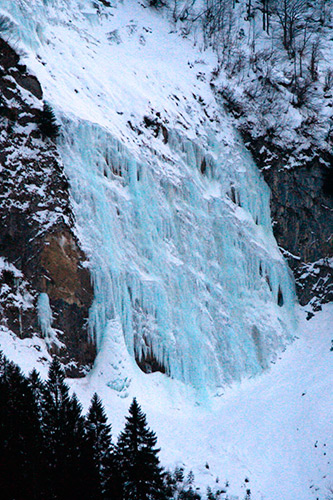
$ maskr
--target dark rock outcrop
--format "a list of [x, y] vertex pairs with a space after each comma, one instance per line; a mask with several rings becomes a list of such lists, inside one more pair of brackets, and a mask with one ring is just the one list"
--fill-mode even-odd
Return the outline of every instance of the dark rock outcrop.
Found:
[[52, 331], [57, 338], [48, 343], [50, 351], [57, 354], [67, 368], [67, 374], [76, 376], [84, 373], [86, 367], [91, 365], [95, 357], [95, 347], [90, 339], [88, 331], [88, 315], [93, 296], [89, 270], [85, 265], [86, 258], [74, 233], [74, 222], [69, 199], [69, 187], [55, 143], [49, 139], [43, 138], [39, 128], [40, 118], [43, 107], [41, 87], [37, 79], [28, 73], [25, 66], [20, 64], [18, 54], [5, 42], [0, 39], [0, 298], [1, 302], [0, 323], [22, 338], [36, 334], [43, 335], [37, 304], [40, 293], [47, 294], [52, 316]]
[[280, 149], [264, 138], [254, 140], [249, 133], [243, 133], [245, 141], [271, 190], [271, 209], [274, 234], [278, 243], [294, 274], [299, 301], [303, 305], [309, 304], [314, 311], [319, 310], [322, 304], [333, 300], [333, 198], [329, 185], [330, 173], [333, 166], [333, 155], [324, 150], [313, 150], [303, 152], [302, 157], [297, 159], [295, 167], [286, 166], [294, 152]]

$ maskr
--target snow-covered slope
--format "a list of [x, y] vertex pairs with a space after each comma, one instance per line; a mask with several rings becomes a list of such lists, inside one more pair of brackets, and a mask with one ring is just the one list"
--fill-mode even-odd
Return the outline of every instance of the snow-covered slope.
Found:
[[[112, 425], [112, 431], [115, 438], [123, 428], [124, 420], [132, 397], [136, 396], [143, 409], [147, 414], [149, 425], [157, 432], [163, 465], [173, 468], [177, 465], [185, 467], [185, 471], [193, 470], [197, 483], [204, 494], [208, 485], [222, 490], [228, 481], [227, 496], [229, 500], [244, 500], [245, 490], [251, 488], [251, 500], [328, 500], [328, 488], [333, 484], [333, 447], [332, 443], [333, 415], [333, 353], [331, 349], [333, 334], [333, 306], [329, 304], [309, 321], [305, 321], [306, 313], [302, 308], [299, 313], [299, 336], [271, 367], [269, 371], [259, 377], [248, 379], [225, 388], [211, 400], [197, 404], [197, 397], [190, 387], [157, 373], [147, 375], [141, 372], [134, 362], [127, 365], [129, 382], [127, 394], [116, 391], [106, 383], [114, 372], [106, 350], [99, 356], [94, 370], [84, 379], [69, 381], [87, 410], [93, 391], [98, 391], [103, 400]], [[42, 341], [36, 338], [32, 340], [13, 338], [3, 332], [1, 344], [5, 354], [20, 365], [27, 374], [35, 366], [46, 376], [49, 356]]]
[[[227, 480], [230, 484], [228, 491], [229, 499], [236, 495], [242, 500], [245, 496], [245, 489], [251, 488], [252, 500], [327, 500], [328, 488], [333, 483], [333, 445], [332, 441], [333, 421], [333, 353], [332, 349], [333, 327], [333, 308], [331, 303], [308, 322], [304, 308], [299, 311], [299, 336], [270, 368], [268, 373], [226, 387], [208, 403], [196, 404], [194, 395], [184, 386], [155, 373], [149, 376], [132, 371], [133, 381], [129, 388], [130, 397], [137, 396], [147, 414], [149, 423], [158, 434], [162, 461], [166, 466], [185, 465], [187, 471], [192, 469], [203, 492], [219, 478], [216, 488], [221, 488]], [[130, 398], [122, 399], [105, 385], [108, 371], [108, 364], [104, 358], [98, 360], [96, 368], [86, 380], [73, 382], [73, 387], [87, 406], [93, 389], [97, 390], [102, 395], [112, 422], [114, 435], [118, 434], [123, 425], [123, 415], [127, 410]], [[244, 483], [246, 477], [250, 483]]]

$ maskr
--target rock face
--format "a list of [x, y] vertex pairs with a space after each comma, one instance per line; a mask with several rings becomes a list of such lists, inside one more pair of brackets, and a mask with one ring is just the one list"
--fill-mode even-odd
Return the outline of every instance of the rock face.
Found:
[[93, 291], [90, 281], [90, 274], [85, 264], [85, 256], [74, 233], [74, 223], [70, 205], [68, 184], [54, 141], [42, 137], [39, 126], [43, 105], [41, 88], [36, 78], [28, 73], [25, 66], [20, 65], [18, 56], [5, 41], [0, 40], [0, 252], [0, 275], [1, 323], [22, 338], [33, 334], [46, 335], [45, 324], [37, 305], [40, 294], [47, 294], [50, 311], [48, 322], [49, 335], [48, 340], [49, 350], [58, 354], [67, 368], [68, 375], [78, 375], [85, 372], [85, 366], [90, 366], [95, 356], [95, 349], [88, 332], [88, 312], [93, 299]]
[[292, 151], [280, 150], [264, 139], [254, 141], [249, 134], [245, 134], [245, 140], [264, 176], [271, 190], [271, 210], [275, 237], [294, 273], [299, 300], [302, 305], [309, 304], [314, 311], [320, 309], [320, 305], [333, 300], [333, 198], [331, 172], [333, 165], [333, 156], [325, 151], [308, 151], [294, 168], [285, 168], [288, 157], [292, 156]]
[[90, 275], [87, 269], [82, 265], [85, 260], [85, 256], [80, 248], [76, 239], [69, 228], [59, 228], [54, 232], [46, 234], [40, 256], [40, 265], [42, 272], [38, 285], [41, 292], [47, 294], [54, 314], [54, 323], [61, 333], [61, 340], [65, 345], [69, 355], [79, 362], [79, 365], [91, 364], [95, 357], [95, 348], [92, 342], [88, 340], [87, 327], [88, 311], [92, 301], [93, 292], [90, 282]]

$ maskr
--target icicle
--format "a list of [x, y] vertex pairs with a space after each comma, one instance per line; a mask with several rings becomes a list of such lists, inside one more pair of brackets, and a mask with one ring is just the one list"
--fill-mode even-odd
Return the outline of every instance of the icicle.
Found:
[[37, 304], [37, 311], [38, 321], [44, 338], [47, 344], [55, 346], [56, 345], [60, 347], [61, 343], [57, 337], [56, 332], [52, 327], [52, 320], [53, 322], [52, 311], [50, 305], [49, 298], [47, 293], [40, 293], [38, 297]]

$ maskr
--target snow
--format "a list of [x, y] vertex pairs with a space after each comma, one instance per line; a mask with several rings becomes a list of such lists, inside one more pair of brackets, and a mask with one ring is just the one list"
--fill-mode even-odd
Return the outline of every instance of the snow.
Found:
[[[23, 273], [12, 264], [8, 262], [2, 257], [0, 257], [0, 314], [2, 311], [2, 303], [8, 302], [14, 307], [21, 311], [25, 311], [33, 308], [33, 297], [28, 290], [28, 283], [23, 278]], [[14, 286], [9, 285], [4, 278], [4, 274], [10, 275], [14, 280]]]
[[[203, 492], [207, 485], [213, 485], [217, 476], [222, 486], [227, 479], [230, 484], [229, 493], [245, 498], [244, 479], [248, 477], [253, 500], [295, 500], [326, 499], [328, 487], [332, 482], [333, 464], [332, 424], [333, 420], [333, 353], [330, 349], [333, 336], [333, 304], [328, 304], [311, 321], [306, 321], [306, 311], [300, 307], [298, 337], [263, 376], [247, 379], [223, 388], [214, 398], [198, 402], [197, 396], [186, 386], [159, 374], [146, 375], [140, 372], [131, 359], [119, 359], [119, 370], [124, 369], [128, 377], [133, 377], [132, 383], [116, 392], [105, 385], [111, 373], [106, 354], [98, 359], [95, 369], [86, 379], [71, 382], [72, 386], [87, 406], [91, 393], [96, 389], [102, 397], [113, 425], [113, 434], [117, 435], [123, 426], [123, 413], [127, 411], [131, 398], [135, 396], [147, 414], [149, 423], [158, 435], [162, 461], [166, 466], [184, 465], [187, 471], [192, 469]], [[114, 349], [117, 339], [109, 348]], [[207, 461], [209, 469], [204, 468]]]
[[[148, 375], [141, 372], [130, 356], [123, 358], [123, 336], [117, 336], [117, 323], [112, 324], [113, 335], [108, 336], [108, 345], [99, 353], [94, 370], [83, 379], [67, 380], [86, 409], [95, 390], [101, 396], [111, 422], [114, 439], [121, 432], [131, 399], [135, 396], [147, 415], [149, 426], [157, 432], [163, 466], [173, 468], [177, 465], [184, 466], [186, 471], [193, 470], [197, 483], [205, 493], [206, 486], [224, 486], [225, 481], [229, 481], [228, 495], [243, 500], [245, 493], [245, 478], [250, 479], [246, 487], [251, 489], [252, 500], [326, 500], [333, 476], [333, 447], [332, 438], [333, 406], [333, 352], [331, 348], [333, 336], [333, 304], [328, 304], [310, 320], [306, 320], [306, 308], [299, 308], [298, 338], [286, 349], [264, 374], [225, 386], [214, 398], [198, 401], [198, 395], [191, 387], [158, 373]], [[1, 348], [8, 357], [19, 364], [27, 374], [35, 366], [45, 378], [50, 357], [41, 338], [20, 339], [1, 329]], [[124, 371], [128, 379], [116, 389], [111, 381], [116, 371]], [[108, 355], [109, 349], [116, 353], [112, 364]]]

